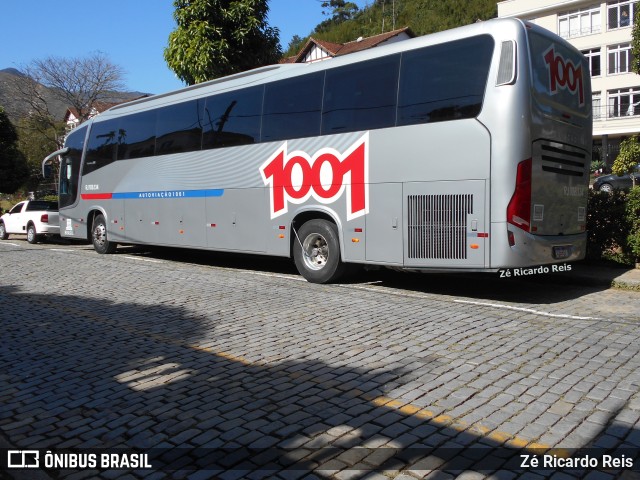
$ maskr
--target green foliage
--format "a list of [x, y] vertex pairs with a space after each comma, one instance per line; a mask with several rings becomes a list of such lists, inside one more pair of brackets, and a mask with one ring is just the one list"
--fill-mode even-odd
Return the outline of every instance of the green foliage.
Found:
[[[18, 139], [17, 146], [26, 158], [29, 170], [29, 177], [24, 186], [26, 191], [32, 191], [37, 190], [39, 185], [43, 180], [41, 172], [41, 161], [50, 153], [58, 149], [64, 132], [64, 122], [56, 122], [52, 119], [45, 119], [35, 116], [31, 116], [20, 119], [17, 123]], [[56, 167], [58, 162], [53, 162]]]
[[627, 174], [631, 177], [633, 185], [635, 186], [635, 177], [632, 175], [637, 165], [640, 164], [640, 143], [636, 135], [621, 142], [620, 147], [620, 151], [612, 166], [612, 172], [616, 175], [621, 176]]
[[632, 63], [631, 67], [633, 72], [640, 74], [640, 9], [636, 9], [635, 17], [632, 32], [631, 50], [632, 56]]
[[300, 51], [306, 44], [309, 38], [303, 38], [298, 35], [294, 35], [290, 41], [284, 54], [282, 55], [286, 58], [297, 55]]
[[604, 168], [606, 166], [605, 162], [601, 160], [596, 160], [598, 161], [592, 161], [592, 163], [590, 165], [590, 172], [593, 173], [594, 173], [602, 168]]
[[593, 259], [600, 259], [613, 252], [618, 252], [624, 247], [629, 229], [625, 215], [626, 193], [618, 190], [611, 193], [589, 190], [587, 222], [588, 240], [587, 249], [587, 257]]
[[178, 27], [169, 35], [169, 43], [163, 54], [168, 65], [180, 79], [190, 85], [277, 62], [281, 55], [277, 29], [271, 27], [267, 24], [268, 0], [174, 0], [175, 11], [174, 16]]
[[324, 22], [318, 25], [311, 34], [314, 38], [339, 43], [343, 43], [355, 40], [360, 36], [372, 36], [398, 28], [409, 26], [416, 35], [423, 35], [473, 23], [478, 20], [487, 20], [497, 15], [497, 0], [394, 0], [377, 0], [370, 6], [355, 13], [352, 19], [340, 22]]
[[629, 251], [634, 257], [636, 262], [640, 262], [640, 186], [636, 186], [628, 193], [625, 211], [626, 220], [630, 228], [627, 238], [627, 243]]
[[2, 107], [0, 107], [0, 192], [5, 193], [13, 193], [20, 188], [29, 175], [29, 171], [25, 157], [20, 151], [17, 146], [18, 137], [15, 129]]

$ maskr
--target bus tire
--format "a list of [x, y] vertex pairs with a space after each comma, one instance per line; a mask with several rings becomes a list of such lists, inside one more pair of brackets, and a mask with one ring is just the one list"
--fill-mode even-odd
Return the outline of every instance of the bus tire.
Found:
[[92, 230], [92, 241], [95, 251], [100, 254], [109, 254], [114, 253], [117, 247], [117, 244], [109, 241], [107, 235], [107, 226], [105, 218], [102, 214], [98, 214], [93, 221]]
[[297, 233], [297, 238], [294, 243], [293, 255], [295, 264], [300, 274], [308, 281], [312, 283], [327, 283], [336, 281], [342, 276], [345, 270], [345, 264], [341, 261], [339, 237], [335, 224], [324, 219], [316, 219], [305, 222]]

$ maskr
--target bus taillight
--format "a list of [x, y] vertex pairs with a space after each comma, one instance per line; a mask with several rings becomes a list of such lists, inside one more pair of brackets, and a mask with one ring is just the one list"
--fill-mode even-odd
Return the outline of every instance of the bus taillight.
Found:
[[532, 168], [532, 159], [528, 159], [519, 163], [517, 169], [516, 184], [514, 193], [509, 203], [507, 210], [507, 222], [528, 232], [530, 231], [531, 205], [531, 190]]

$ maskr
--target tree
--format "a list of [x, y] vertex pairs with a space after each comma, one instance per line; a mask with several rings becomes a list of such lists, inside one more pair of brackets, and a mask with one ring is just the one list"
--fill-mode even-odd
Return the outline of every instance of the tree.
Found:
[[331, 20], [337, 23], [343, 22], [351, 19], [358, 13], [359, 9], [355, 3], [344, 0], [322, 0], [321, 3], [322, 8], [329, 9], [322, 12], [323, 14], [331, 16]]
[[640, 164], [640, 143], [637, 136], [633, 136], [622, 141], [620, 145], [620, 151], [612, 166], [612, 172], [616, 175], [621, 176], [627, 174], [631, 177], [633, 186], [635, 187], [635, 178], [633, 174], [637, 165]]
[[181, 80], [190, 85], [277, 62], [281, 55], [278, 30], [269, 26], [267, 22], [268, 7], [267, 0], [174, 0], [175, 11], [174, 16], [178, 27], [169, 35], [169, 43], [164, 53], [165, 61]]
[[[64, 132], [65, 125], [62, 121], [58, 122], [52, 126], [48, 121], [44, 121], [36, 116], [29, 116], [19, 119], [16, 123], [16, 129], [18, 133], [18, 140], [17, 145], [19, 149], [25, 157], [29, 170], [29, 178], [24, 185], [26, 190], [32, 191], [38, 189], [43, 181], [41, 164], [43, 159], [53, 151], [59, 148], [59, 144], [61, 139], [61, 132]], [[58, 162], [53, 162], [52, 166], [57, 175]], [[52, 178], [58, 177], [54, 174]]]
[[67, 58], [57, 57], [50, 57], [34, 61], [24, 69], [27, 79], [20, 81], [19, 88], [24, 95], [31, 98], [30, 104], [32, 112], [41, 118], [56, 117], [52, 113], [52, 107], [56, 104], [75, 109], [81, 122], [89, 118], [96, 103], [107, 100], [113, 97], [115, 92], [124, 89], [123, 79], [124, 73], [122, 68], [112, 63], [104, 53], [96, 52], [86, 57]]
[[14, 127], [11, 123], [3, 108], [0, 106], [0, 192], [7, 193], [13, 193], [20, 188], [29, 175], [26, 159], [17, 147], [18, 136]]
[[285, 57], [297, 55], [300, 51], [305, 45], [309, 37], [303, 38], [298, 35], [294, 35], [290, 41], [284, 54]]

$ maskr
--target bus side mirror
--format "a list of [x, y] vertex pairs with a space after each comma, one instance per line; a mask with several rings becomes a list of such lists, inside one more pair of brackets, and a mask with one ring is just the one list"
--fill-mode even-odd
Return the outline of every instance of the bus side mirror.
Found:
[[52, 153], [45, 158], [42, 162], [42, 172], [44, 179], [52, 177], [52, 168], [48, 162], [58, 155], [65, 155], [70, 151], [69, 147], [65, 147]]

